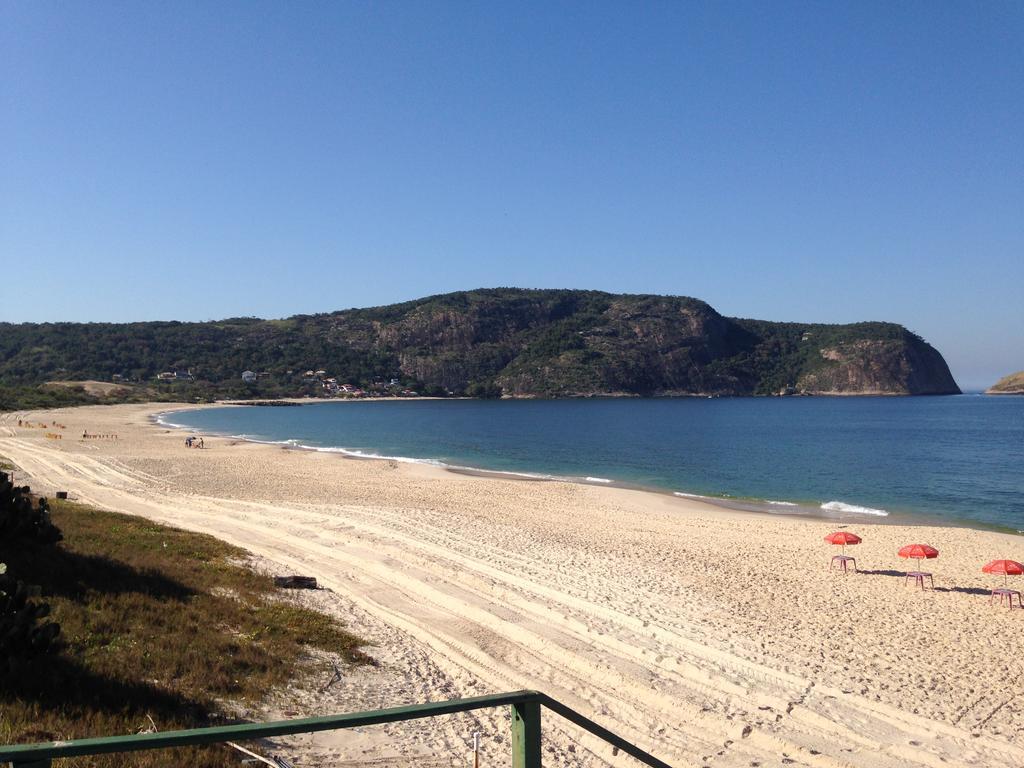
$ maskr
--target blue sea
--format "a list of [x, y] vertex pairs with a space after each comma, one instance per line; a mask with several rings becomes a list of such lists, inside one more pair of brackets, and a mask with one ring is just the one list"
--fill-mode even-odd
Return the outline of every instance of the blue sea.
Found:
[[647, 488], [682, 495], [705, 496], [728, 506], [779, 514], [811, 514], [847, 520], [945, 522], [1024, 530], [1024, 397], [965, 395], [944, 397], [689, 398], [492, 401], [456, 400], [329, 402], [293, 407], [230, 407], [170, 413], [162, 420], [195, 431], [370, 457], [380, 457], [597, 484]]

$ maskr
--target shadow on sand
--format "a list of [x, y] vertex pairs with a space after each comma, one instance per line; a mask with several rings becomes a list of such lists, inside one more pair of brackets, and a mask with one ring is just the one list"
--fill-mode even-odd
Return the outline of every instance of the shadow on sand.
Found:
[[[973, 595], [991, 596], [991, 588], [972, 587], [948, 586], [934, 586], [933, 591], [938, 592], [957, 593]], [[859, 569], [857, 573], [865, 575], [896, 577], [906, 579], [907, 575], [906, 571], [891, 569]]]

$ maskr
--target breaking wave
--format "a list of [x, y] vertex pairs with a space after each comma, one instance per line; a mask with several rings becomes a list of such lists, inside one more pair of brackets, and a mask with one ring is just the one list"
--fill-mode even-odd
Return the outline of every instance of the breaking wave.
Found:
[[885, 510], [850, 504], [839, 501], [829, 501], [820, 506], [821, 509], [827, 511], [860, 514], [870, 515], [884, 517], [888, 516], [889, 512]]

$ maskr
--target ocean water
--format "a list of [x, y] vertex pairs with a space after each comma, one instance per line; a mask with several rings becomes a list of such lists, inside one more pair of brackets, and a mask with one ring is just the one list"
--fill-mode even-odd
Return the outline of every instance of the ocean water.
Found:
[[327, 402], [296, 407], [231, 407], [171, 413], [163, 421], [197, 431], [366, 456], [433, 462], [450, 466], [649, 488], [682, 495], [708, 496], [728, 506], [778, 513], [819, 515], [847, 520], [954, 522], [1024, 530], [1024, 397], [967, 395], [945, 397], [588, 399], [584, 400]]

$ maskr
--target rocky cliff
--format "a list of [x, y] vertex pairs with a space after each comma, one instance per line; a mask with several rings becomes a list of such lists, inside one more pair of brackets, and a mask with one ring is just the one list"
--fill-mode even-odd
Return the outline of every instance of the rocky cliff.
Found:
[[863, 339], [821, 348], [817, 351], [823, 362], [820, 367], [801, 374], [797, 381], [797, 388], [810, 394], [946, 394], [958, 390], [942, 356], [931, 346], [910, 339], [894, 340]]
[[788, 393], [869, 394], [942, 394], [959, 392], [940, 353], [900, 325], [874, 322], [845, 325], [782, 323], [724, 317], [704, 302], [688, 297], [611, 294], [593, 291], [489, 289], [434, 296], [402, 304], [267, 321], [247, 317], [208, 323], [61, 324], [0, 324], [0, 384], [30, 385], [56, 379], [119, 379], [150, 382], [162, 371], [189, 371], [192, 389], [238, 394], [240, 372], [250, 370], [261, 373], [252, 395], [294, 394], [308, 389], [307, 370], [324, 370], [327, 376], [364, 385], [395, 379], [422, 392], [512, 397], [615, 395], [743, 395]]

